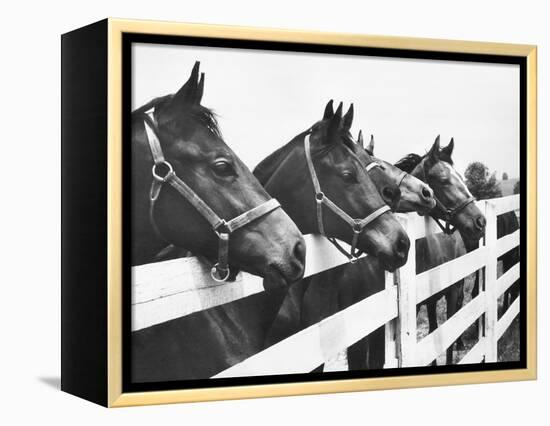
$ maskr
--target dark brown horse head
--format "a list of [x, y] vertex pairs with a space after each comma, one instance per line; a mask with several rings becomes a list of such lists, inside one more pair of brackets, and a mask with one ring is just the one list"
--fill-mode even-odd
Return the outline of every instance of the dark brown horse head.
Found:
[[474, 202], [474, 198], [468, 189], [462, 177], [455, 169], [453, 165], [452, 155], [454, 147], [453, 138], [445, 148], [440, 148], [440, 137], [438, 136], [428, 153], [422, 157], [410, 155], [396, 165], [411, 163], [412, 169], [411, 174], [424, 181], [433, 189], [437, 203], [431, 213], [434, 217], [448, 221], [457, 228], [465, 240], [476, 241], [484, 235], [486, 221], [484, 216]]
[[394, 210], [401, 213], [416, 212], [422, 215], [426, 214], [434, 208], [436, 203], [434, 198], [432, 189], [425, 183], [419, 179], [407, 173], [390, 163], [375, 156], [374, 153], [374, 138], [371, 134], [369, 144], [365, 147], [362, 133], [360, 130], [358, 138], [358, 144], [365, 149], [366, 152], [373, 160], [381, 165], [380, 170], [386, 175], [390, 182], [397, 186], [400, 191], [400, 196]]
[[[398, 184], [384, 169], [378, 161], [364, 149], [358, 149], [357, 154], [368, 171], [368, 173], [371, 178], [384, 202], [396, 212], [402, 195]], [[342, 133], [344, 138], [351, 140], [352, 137], [350, 132], [354, 114], [354, 107], [352, 103], [344, 116], [342, 123]], [[324, 119], [334, 116], [332, 102], [329, 102], [325, 109]], [[360, 138], [359, 145], [363, 148], [362, 132], [360, 132]]]
[[[145, 114], [153, 108], [157, 135], [165, 158], [171, 165], [176, 175], [221, 218], [228, 221], [264, 203], [271, 198], [248, 169], [223, 140], [214, 115], [211, 111], [200, 104], [204, 89], [205, 75], [200, 73], [197, 61], [188, 80], [176, 94], [157, 99], [134, 112], [132, 119], [132, 177], [133, 237], [136, 243], [133, 255], [135, 263], [147, 262], [149, 251], [158, 253], [158, 240], [188, 249], [195, 254], [211, 259], [217, 259], [219, 238], [199, 210], [170, 185], [164, 183], [151, 213], [149, 195], [153, 177], [151, 173], [153, 160], [144, 125]], [[279, 208], [269, 212], [232, 233], [229, 240], [229, 265], [268, 278], [269, 283], [288, 284], [301, 278], [304, 270], [305, 254], [305, 243], [299, 230], [283, 210]], [[155, 236], [151, 229], [157, 226], [160, 236]]]
[[[356, 219], [362, 219], [386, 205], [359, 156], [361, 152], [349, 135], [352, 113], [342, 114], [342, 104], [333, 114], [332, 101], [327, 104], [323, 118], [307, 131], [297, 136], [293, 140], [261, 162], [253, 172], [270, 194], [277, 198], [303, 233], [318, 233], [320, 229], [317, 214], [316, 194], [306, 159], [304, 139], [309, 136], [312, 164], [319, 181], [320, 188], [324, 195], [349, 216]], [[358, 236], [357, 248], [367, 253], [377, 256], [385, 269], [393, 270], [401, 266], [406, 262], [410, 242], [404, 230], [391, 212], [386, 212], [378, 217], [364, 228]], [[333, 237], [351, 244], [353, 236], [353, 232], [348, 223], [330, 209], [323, 207], [322, 216], [324, 230], [326, 237]]]

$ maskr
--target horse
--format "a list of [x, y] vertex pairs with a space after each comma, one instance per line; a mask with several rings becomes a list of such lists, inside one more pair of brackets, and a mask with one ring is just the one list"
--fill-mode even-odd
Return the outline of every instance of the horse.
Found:
[[434, 208], [436, 203], [432, 189], [422, 181], [388, 162], [374, 155], [374, 137], [371, 133], [369, 144], [365, 147], [361, 129], [358, 135], [357, 144], [361, 146], [374, 161], [381, 165], [384, 172], [390, 180], [397, 184], [401, 192], [401, 196], [398, 203], [394, 208], [394, 212], [403, 213], [416, 212], [421, 215], [426, 215]]
[[[398, 182], [401, 190], [401, 199], [395, 211], [399, 213], [408, 213], [415, 212], [423, 216], [427, 214], [434, 208], [436, 203], [432, 189], [425, 183], [388, 162], [374, 156], [374, 138], [371, 133], [370, 141], [365, 150], [379, 162], [383, 164], [385, 172]], [[370, 257], [361, 261], [360, 266], [348, 268], [340, 279], [344, 283], [348, 284], [343, 288], [343, 292], [338, 310], [342, 310], [351, 305], [380, 291], [385, 289], [385, 272], [374, 258]], [[383, 368], [385, 360], [385, 327], [380, 327], [369, 335], [347, 348], [348, 370], [375, 369]], [[361, 130], [358, 137], [358, 144], [364, 146]]]
[[[265, 336], [275, 317], [286, 294], [285, 288], [277, 288], [204, 311], [199, 312], [145, 329], [133, 333], [132, 340], [135, 350], [132, 354], [132, 379], [139, 382], [151, 382], [198, 379], [210, 377], [251, 356], [265, 348]], [[383, 253], [386, 261], [390, 267], [398, 267], [405, 261], [409, 243], [405, 233], [393, 228], [399, 224], [386, 213], [385, 206], [366, 172], [353, 156], [353, 152], [339, 142], [340, 137], [336, 131], [343, 121], [340, 108], [339, 119], [319, 124], [311, 136], [316, 167], [322, 161], [323, 166], [316, 174], [327, 195], [340, 205], [344, 213], [369, 219], [364, 228], [362, 220], [358, 222], [362, 232], [355, 239], [355, 249]], [[303, 173], [287, 173], [285, 177], [295, 187], [302, 185], [305, 177], [309, 177], [308, 161], [303, 149], [292, 154], [291, 164]], [[327, 215], [324, 224], [329, 235], [338, 235], [353, 243], [355, 233], [347, 221]], [[297, 211], [308, 211], [310, 215], [302, 220], [313, 223], [316, 217], [315, 196], [312, 190], [307, 196], [294, 199], [292, 203]], [[348, 204], [352, 196], [344, 197], [346, 192], [360, 193], [369, 202]], [[280, 202], [287, 210], [289, 199], [280, 198]], [[363, 234], [371, 236], [368, 241]]]
[[[386, 203], [395, 206], [402, 195], [397, 182], [393, 182], [381, 169], [380, 164], [375, 162], [360, 148], [354, 143], [349, 132], [353, 116], [353, 104], [342, 120], [342, 126], [338, 124], [341, 117], [342, 103], [335, 112], [333, 110], [333, 100], [327, 103], [322, 120], [300, 135], [258, 165], [254, 172], [269, 193], [277, 197], [298, 225], [303, 233], [320, 233], [330, 236], [330, 232], [326, 226], [320, 229], [319, 215], [315, 216], [315, 205], [309, 200], [309, 217], [300, 217], [300, 210], [304, 211], [303, 200], [311, 198], [316, 189], [314, 184], [297, 186], [286, 177], [307, 174], [303, 167], [298, 164], [296, 159], [305, 155], [302, 145], [304, 140], [310, 132], [316, 139], [318, 133], [327, 132], [332, 134], [333, 141], [328, 150], [319, 143], [319, 167], [322, 166], [323, 157], [339, 148], [345, 154], [351, 151], [355, 160], [354, 166], [360, 166], [355, 172], [358, 177], [364, 174], [377, 182], [374, 189], [370, 189], [368, 194], [355, 191], [348, 194], [355, 198], [338, 200], [340, 205], [346, 203], [352, 206], [361, 202], [368, 202], [377, 198], [374, 194], [378, 193]], [[308, 278], [292, 286], [266, 338], [265, 346], [268, 347], [299, 330], [302, 296], [313, 278]], [[397, 260], [393, 265], [382, 259], [381, 263], [385, 269], [393, 270], [406, 262], [408, 251], [408, 239], [403, 240], [403, 228], [392, 223], [396, 230]], [[333, 178], [332, 184], [343, 181], [349, 185], [355, 182], [349, 175], [352, 164], [342, 165]], [[332, 270], [317, 274], [315, 277], [328, 277], [330, 292], [336, 287], [331, 285], [337, 282], [331, 279]], [[371, 254], [384, 254], [379, 251], [371, 251], [368, 245], [366, 251]], [[331, 181], [324, 181], [322, 187], [330, 187]], [[339, 191], [334, 191], [330, 197], [339, 197]], [[338, 238], [350, 238], [349, 231]], [[338, 231], [334, 230], [332, 235], [341, 235]], [[284, 194], [290, 194], [288, 198], [284, 198]], [[295, 200], [302, 200], [298, 205]], [[387, 216], [394, 221], [393, 216]], [[325, 162], [329, 159], [324, 157]]]
[[[426, 182], [434, 191], [437, 206], [429, 213], [444, 232], [416, 240], [416, 274], [420, 273], [463, 255], [474, 249], [484, 234], [486, 221], [484, 216], [474, 202], [475, 200], [468, 189], [463, 179], [453, 167], [452, 154], [454, 147], [454, 139], [444, 148], [440, 148], [440, 138], [438, 135], [429, 152], [425, 155], [410, 154], [397, 162], [396, 166]], [[461, 280], [439, 293], [432, 296], [425, 301], [428, 313], [429, 333], [433, 332], [437, 327], [436, 304], [441, 297], [445, 296], [447, 307], [447, 319], [455, 314], [463, 304], [463, 295], [464, 280]], [[446, 350], [446, 364], [452, 364], [454, 343]], [[458, 229], [458, 234], [454, 233]]]
[[[385, 272], [376, 257], [370, 256], [358, 260], [352, 264], [347, 264], [318, 275], [305, 279], [291, 287], [268, 337], [268, 346], [353, 304], [383, 289], [385, 285]], [[374, 156], [374, 139], [372, 135], [368, 146], [365, 148], [361, 130], [356, 144], [366, 152], [361, 155], [367, 157], [367, 161], [374, 161], [380, 165], [385, 174], [400, 190], [401, 196], [394, 210], [403, 213], [413, 211], [426, 215], [435, 205], [432, 190], [423, 182], [381, 159]], [[382, 327], [348, 348], [348, 364], [351, 370], [378, 367], [377, 362], [384, 360], [384, 328]], [[317, 370], [322, 370], [322, 365]], [[382, 348], [382, 356], [379, 355]]]
[[134, 111], [132, 115], [131, 167], [132, 197], [132, 265], [151, 262], [156, 254], [168, 243], [185, 248], [214, 261], [226, 263], [223, 273], [227, 274], [229, 265], [265, 277], [273, 284], [287, 285], [302, 277], [305, 258], [305, 244], [300, 232], [276, 201], [269, 196], [247, 168], [223, 140], [214, 113], [200, 104], [204, 90], [205, 74], [200, 72], [197, 61], [188, 80], [175, 94], [157, 98]]
[[[305, 261], [305, 243], [301, 233], [276, 200], [267, 193], [248, 169], [224, 141], [213, 111], [201, 105], [206, 74], [198, 72], [200, 63], [196, 62], [187, 81], [175, 94], [157, 98], [132, 112], [131, 143], [131, 171], [132, 189], [131, 198], [132, 266], [154, 261], [157, 252], [168, 244], [187, 249], [215, 264], [211, 272], [213, 280], [224, 281], [238, 269], [262, 276], [266, 290], [260, 300], [267, 305], [278, 299], [281, 289], [303, 276]], [[197, 355], [198, 348], [185, 343], [195, 335], [208, 335], [204, 343], [220, 344], [217, 335], [225, 322], [224, 311], [213, 311], [207, 316], [194, 316], [161, 324], [132, 333], [131, 370], [132, 380], [138, 382], [150, 382], [200, 377], [224, 367], [225, 363], [216, 359], [207, 365], [210, 352], [206, 350]], [[194, 365], [198, 369], [191, 373], [182, 365], [198, 357], [200, 361]], [[262, 316], [257, 314], [255, 327], [262, 322]], [[223, 336], [232, 338], [231, 330]], [[223, 344], [218, 351], [223, 357]]]
[[[253, 172], [270, 195], [278, 200], [303, 234], [316, 233], [324, 235], [334, 244], [337, 239], [351, 245], [350, 253], [346, 254], [352, 261], [360, 251], [377, 256], [386, 269], [394, 270], [406, 263], [410, 243], [405, 231], [391, 212], [387, 204], [397, 204], [401, 192], [372, 161], [368, 163], [360, 157], [365, 153], [357, 147], [349, 132], [353, 119], [353, 104], [343, 117], [342, 112], [342, 102], [334, 113], [332, 100], [327, 103], [322, 119], [259, 163]], [[387, 182], [379, 192], [374, 183], [375, 178]]]

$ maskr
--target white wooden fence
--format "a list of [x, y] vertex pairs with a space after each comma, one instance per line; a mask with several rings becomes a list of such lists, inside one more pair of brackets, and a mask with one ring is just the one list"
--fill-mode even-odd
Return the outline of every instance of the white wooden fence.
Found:
[[[497, 240], [497, 215], [519, 209], [519, 195], [478, 202], [480, 209], [486, 213], [487, 225], [484, 244], [472, 252], [420, 274], [415, 273], [415, 240], [431, 233], [441, 232], [432, 220], [414, 214], [398, 215], [411, 240], [408, 262], [394, 274], [387, 274], [385, 289], [307, 328], [216, 375], [222, 377], [299, 373], [307, 373], [383, 325], [386, 329], [386, 368], [426, 365], [442, 353], [474, 322], [483, 317], [479, 340], [459, 363], [497, 362], [497, 342], [519, 313], [519, 296], [497, 322], [497, 300], [519, 277], [519, 263], [497, 279], [497, 258], [519, 244], [519, 230]], [[211, 280], [208, 268], [193, 257], [132, 267], [132, 332], [249, 296], [263, 291], [262, 279], [242, 272], [234, 283], [217, 283]], [[417, 304], [483, 267], [485, 279], [478, 295], [433, 332], [417, 341]], [[305, 277], [345, 264], [348, 260], [321, 236], [306, 235], [307, 252]]]

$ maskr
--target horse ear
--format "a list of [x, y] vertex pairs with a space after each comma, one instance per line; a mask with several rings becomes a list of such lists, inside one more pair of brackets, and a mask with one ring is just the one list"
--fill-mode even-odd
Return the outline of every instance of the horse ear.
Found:
[[366, 149], [372, 156], [374, 153], [374, 138], [372, 134], [371, 133], [370, 141]]
[[358, 136], [358, 138], [357, 143], [364, 149], [365, 149], [363, 136], [362, 131], [363, 130], [360, 130]]
[[441, 152], [446, 158], [451, 159], [452, 154], [454, 149], [454, 138], [451, 138], [450, 142], [449, 143], [446, 147], [442, 148]]
[[343, 126], [344, 130], [349, 131], [351, 128], [353, 120], [354, 114], [354, 107], [352, 102], [346, 114], [344, 115], [343, 120]]
[[327, 138], [326, 142], [329, 143], [340, 140], [340, 128], [342, 120], [342, 109], [343, 105], [340, 103], [335, 113], [331, 119], [328, 126], [327, 133]]
[[438, 135], [433, 144], [428, 154], [428, 158], [429, 158], [433, 160], [439, 160], [440, 154], [440, 135]]
[[[194, 104], [196, 103], [199, 86], [199, 72], [200, 62], [196, 61], [189, 78], [186, 83], [182, 86], [174, 96], [171, 102], [178, 105]], [[204, 85], [204, 78], [202, 78], [202, 81]], [[201, 96], [202, 98], [202, 89], [201, 91]], [[200, 97], [199, 100], [200, 103]]]
[[204, 91], [205, 73], [201, 73], [200, 80], [199, 80], [195, 98], [194, 101], [195, 104], [200, 105], [203, 95]]
[[334, 115], [333, 104], [333, 100], [331, 99], [326, 105], [323, 117], [323, 120], [330, 119]]

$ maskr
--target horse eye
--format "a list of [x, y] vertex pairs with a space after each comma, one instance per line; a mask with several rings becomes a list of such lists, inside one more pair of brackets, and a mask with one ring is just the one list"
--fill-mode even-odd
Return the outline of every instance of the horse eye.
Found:
[[354, 173], [349, 171], [344, 171], [341, 176], [343, 180], [347, 183], [357, 183], [357, 179]]
[[232, 164], [225, 160], [217, 160], [213, 165], [213, 169], [216, 174], [220, 176], [227, 176], [234, 175], [235, 173], [234, 169], [232, 165]]

